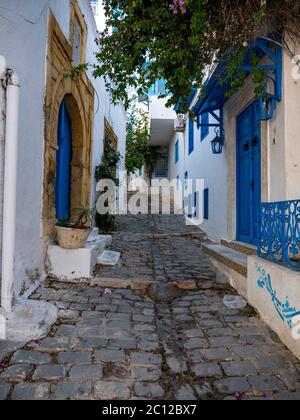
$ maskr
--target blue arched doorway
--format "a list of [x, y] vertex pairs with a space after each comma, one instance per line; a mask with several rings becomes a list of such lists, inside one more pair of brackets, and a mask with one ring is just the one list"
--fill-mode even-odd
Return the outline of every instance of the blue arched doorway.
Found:
[[56, 158], [56, 184], [55, 188], [56, 202], [56, 218], [59, 220], [68, 220], [70, 217], [70, 208], [71, 186], [71, 171], [72, 149], [72, 143], [71, 120], [64, 100], [60, 108], [59, 116], [57, 137], [58, 147]]

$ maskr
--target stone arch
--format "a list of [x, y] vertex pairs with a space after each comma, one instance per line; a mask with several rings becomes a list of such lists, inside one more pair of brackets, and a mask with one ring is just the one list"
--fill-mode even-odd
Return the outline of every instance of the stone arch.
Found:
[[84, 74], [75, 79], [66, 78], [64, 73], [71, 68], [71, 60], [70, 47], [59, 28], [54, 17], [51, 13], [50, 18], [47, 76], [47, 82], [45, 98], [45, 145], [44, 168], [43, 199], [43, 209], [42, 213], [43, 225], [43, 235], [53, 237], [55, 233], [56, 214], [55, 191], [56, 172], [57, 132], [60, 107], [64, 99], [70, 116], [72, 128], [72, 137], [73, 155], [71, 167], [71, 216], [80, 205], [90, 206], [90, 194], [92, 170], [92, 161], [91, 157], [92, 147], [92, 138], [94, 103], [94, 91], [91, 83]]
[[86, 206], [87, 204], [86, 199], [83, 195], [83, 181], [85, 166], [85, 159], [84, 152], [86, 148], [86, 139], [84, 135], [85, 131], [84, 122], [78, 105], [75, 99], [71, 94], [67, 94], [63, 99], [67, 109], [71, 121], [72, 143], [71, 175], [70, 196], [70, 207], [71, 217], [75, 217], [76, 211], [81, 205]]

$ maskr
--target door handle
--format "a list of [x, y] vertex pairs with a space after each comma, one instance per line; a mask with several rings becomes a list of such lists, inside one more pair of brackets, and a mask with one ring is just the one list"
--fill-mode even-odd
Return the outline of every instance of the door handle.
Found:
[[259, 141], [258, 137], [256, 136], [252, 139], [251, 143], [253, 147], [256, 147], [258, 145]]
[[255, 182], [253, 178], [251, 184], [252, 192], [256, 191], [255, 190]]

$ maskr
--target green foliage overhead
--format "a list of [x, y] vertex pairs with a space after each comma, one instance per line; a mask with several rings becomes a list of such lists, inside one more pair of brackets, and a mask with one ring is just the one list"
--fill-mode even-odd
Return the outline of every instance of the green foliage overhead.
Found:
[[[134, 87], [140, 94], [146, 90], [158, 79], [162, 78], [167, 81], [167, 88], [173, 95], [168, 104], [176, 104], [180, 97], [188, 96], [193, 87], [201, 88], [205, 77], [215, 63], [229, 51], [235, 51], [237, 57], [230, 62], [230, 74], [234, 76], [239, 60], [238, 56], [259, 32], [265, 34], [275, 31], [288, 31], [291, 36], [299, 34], [300, 1], [291, 0], [138, 0], [104, 0], [107, 22], [107, 27], [97, 40], [101, 50], [97, 55], [98, 64], [94, 69], [94, 76], [106, 76], [107, 89], [111, 92], [114, 103], [123, 100], [128, 107], [128, 86]], [[244, 76], [238, 73], [238, 80], [232, 76], [232, 86], [235, 90], [243, 81]]]

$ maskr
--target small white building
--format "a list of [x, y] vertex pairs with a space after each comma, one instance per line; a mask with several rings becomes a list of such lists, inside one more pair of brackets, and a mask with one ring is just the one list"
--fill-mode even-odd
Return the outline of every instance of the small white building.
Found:
[[[204, 247], [219, 270], [219, 279], [224, 281], [224, 276], [260, 313], [262, 317], [279, 335], [284, 342], [300, 358], [300, 340], [295, 340], [293, 332], [300, 313], [300, 200], [299, 182], [300, 178], [300, 75], [299, 66], [281, 47], [281, 39], [274, 35], [273, 39], [259, 38], [250, 47], [260, 58], [259, 68], [265, 72], [262, 97], [257, 98], [254, 85], [250, 76], [243, 87], [229, 98], [226, 93], [227, 86], [221, 83], [225, 64], [221, 61], [205, 84], [205, 94], [200, 96], [196, 89], [186, 101], [186, 107], [196, 115], [195, 119], [186, 114], [183, 121], [175, 122], [176, 130], [165, 132], [159, 141], [156, 132], [156, 111], [152, 118], [153, 134], [151, 142], [167, 149], [169, 180], [203, 179], [205, 189], [202, 197], [204, 222], [201, 227], [215, 244]], [[243, 67], [246, 72], [251, 70], [250, 54], [246, 54]], [[171, 126], [167, 116], [164, 122], [160, 122], [161, 127]], [[195, 196], [194, 204], [199, 205]]]
[[[96, 196], [95, 169], [101, 162], [104, 149], [104, 139], [108, 137], [122, 156], [120, 171], [125, 171], [126, 114], [122, 104], [113, 107], [103, 79], [94, 79], [91, 68], [72, 79], [65, 76], [73, 67], [85, 63], [95, 63], [97, 28], [94, 15], [89, 0], [2, 0], [0, 19], [0, 73], [1, 79], [0, 94], [0, 208], [2, 213], [3, 197], [4, 157], [7, 146], [5, 135], [5, 116], [8, 105], [6, 83], [9, 68], [13, 75], [18, 75], [19, 95], [19, 117], [13, 122], [18, 129], [17, 145], [16, 214], [15, 218], [16, 226], [13, 283], [8, 299], [3, 305], [7, 309], [22, 295], [34, 287], [46, 276], [45, 259], [48, 244], [54, 243], [56, 219], [71, 217], [79, 206], [94, 208]], [[100, 3], [99, 14], [103, 13]], [[2, 222], [0, 229], [2, 235]]]

